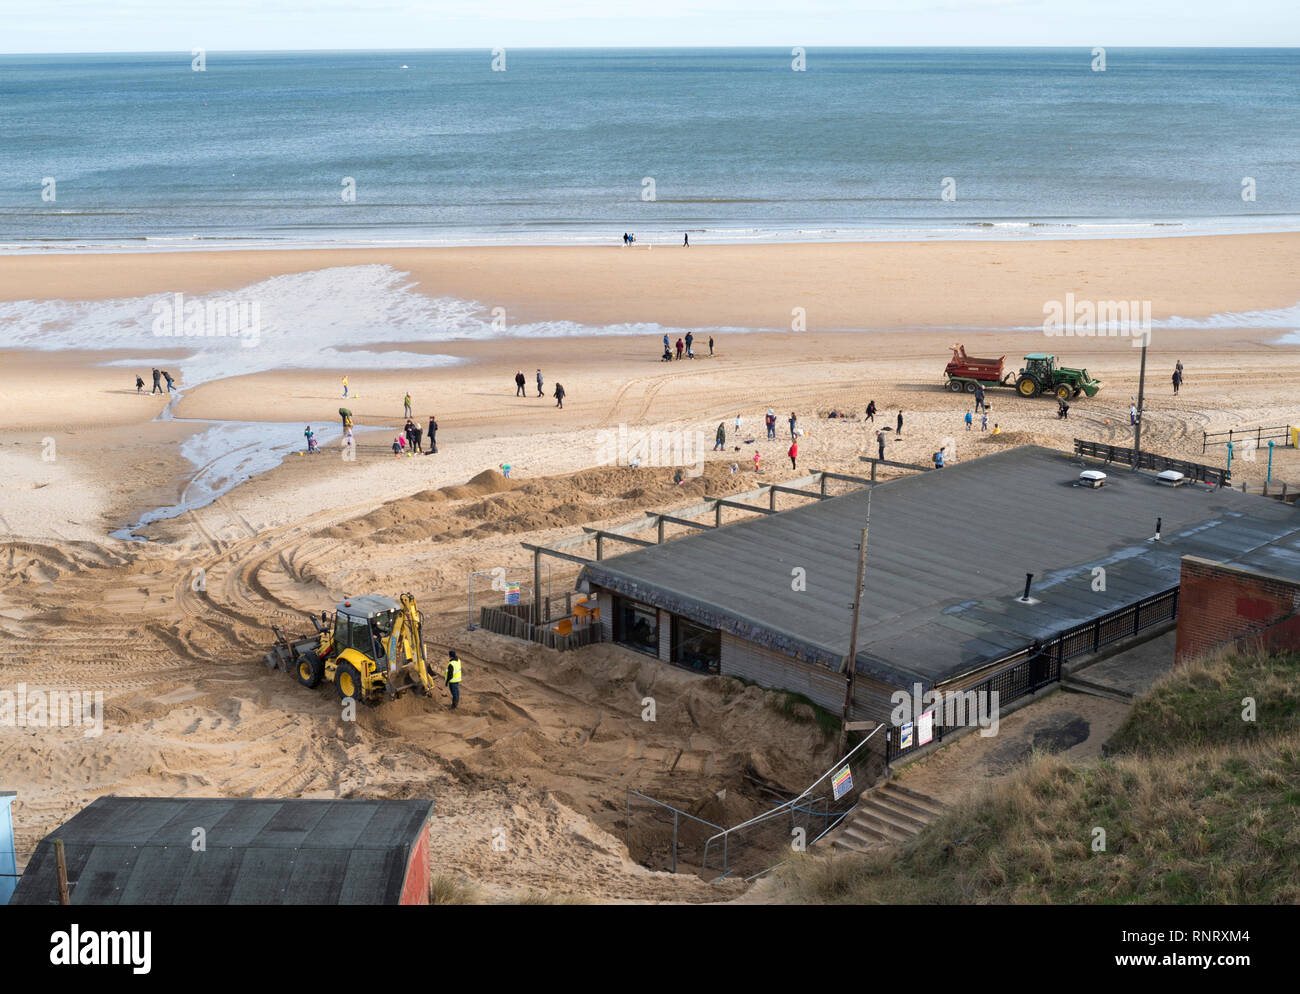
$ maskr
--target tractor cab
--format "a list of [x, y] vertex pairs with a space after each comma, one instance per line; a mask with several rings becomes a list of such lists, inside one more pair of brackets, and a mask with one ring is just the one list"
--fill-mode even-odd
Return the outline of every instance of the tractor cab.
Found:
[[387, 641], [402, 607], [397, 601], [381, 595], [366, 595], [341, 602], [336, 609], [333, 636], [333, 651], [335, 655], [350, 648], [373, 661], [381, 672], [387, 669]]
[[1024, 356], [1025, 367], [1021, 372], [1033, 375], [1039, 379], [1040, 383], [1050, 384], [1055, 366], [1055, 356], [1043, 353], [1035, 353]]

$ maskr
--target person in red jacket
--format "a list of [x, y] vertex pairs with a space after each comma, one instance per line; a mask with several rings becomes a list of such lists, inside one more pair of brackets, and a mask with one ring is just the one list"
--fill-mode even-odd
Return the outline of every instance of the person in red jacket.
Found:
[[796, 463], [798, 452], [797, 440], [792, 443], [789, 449], [788, 454], [791, 460], [792, 465], [792, 469], [797, 469], [797, 465]]

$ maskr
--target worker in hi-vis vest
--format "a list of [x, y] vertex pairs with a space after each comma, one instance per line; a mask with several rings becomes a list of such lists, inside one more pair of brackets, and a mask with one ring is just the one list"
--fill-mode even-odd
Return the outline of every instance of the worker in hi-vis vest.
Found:
[[461, 662], [455, 650], [449, 650], [449, 659], [445, 677], [445, 685], [449, 687], [452, 700], [451, 708], [456, 709], [459, 699], [459, 687], [461, 680]]

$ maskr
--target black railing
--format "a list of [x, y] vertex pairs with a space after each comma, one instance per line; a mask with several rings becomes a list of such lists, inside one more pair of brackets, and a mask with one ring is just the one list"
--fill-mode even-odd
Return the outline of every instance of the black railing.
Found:
[[1231, 475], [1228, 469], [1207, 466], [1184, 460], [1171, 458], [1148, 452], [1137, 453], [1131, 448], [1084, 440], [1075, 438], [1074, 443], [1074, 454], [1129, 466], [1136, 469], [1148, 469], [1160, 472], [1171, 470], [1183, 473], [1188, 479], [1205, 483], [1214, 486], [1224, 486], [1230, 483]]
[[[973, 724], [969, 718], [977, 702], [984, 701], [985, 714], [991, 706], [991, 694], [996, 691], [998, 708], [1061, 680], [1064, 663], [1075, 657], [1097, 651], [1103, 647], [1134, 636], [1149, 628], [1177, 618], [1179, 588], [1176, 586], [1063, 631], [1045, 641], [1036, 643], [1017, 653], [1009, 664], [973, 686], [943, 693], [945, 701], [953, 694], [967, 695], [961, 709], [963, 720], [951, 725], [944, 723], [944, 716], [953, 717], [954, 708], [943, 703], [936, 704], [933, 737], [935, 742]], [[913, 721], [910, 728], [894, 726], [887, 730], [886, 756], [889, 763], [920, 748], [917, 723]]]

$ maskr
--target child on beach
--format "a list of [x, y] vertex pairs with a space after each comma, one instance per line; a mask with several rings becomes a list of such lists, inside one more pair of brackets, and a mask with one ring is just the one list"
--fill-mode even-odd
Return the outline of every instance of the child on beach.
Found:
[[988, 427], [988, 416], [987, 412], [982, 414], [981, 421], [981, 432], [986, 431]]
[[972, 413], [969, 411], [965, 413], [964, 421], [965, 423], [965, 430], [970, 431], [972, 428], [973, 418]]
[[143, 379], [137, 375], [136, 380], [136, 385], [137, 393], [142, 393], [143, 389], [144, 383]]
[[760, 472], [760, 454], [758, 450], [756, 450], [753, 457], [754, 467], [755, 472]]
[[342, 377], [343, 394], [343, 398], [347, 398], [348, 394], [348, 378], [346, 375]]
[[508, 463], [503, 463], [500, 467], [502, 474], [505, 479], [510, 479], [512, 466]]

